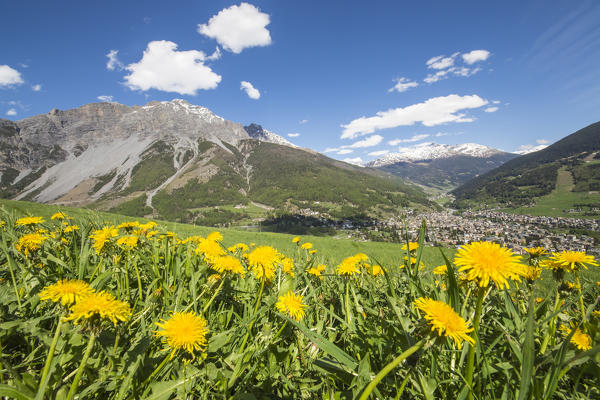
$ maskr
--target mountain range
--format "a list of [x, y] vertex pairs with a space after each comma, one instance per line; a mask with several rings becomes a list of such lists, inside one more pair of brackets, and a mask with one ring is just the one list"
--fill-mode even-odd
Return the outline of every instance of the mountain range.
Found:
[[548, 196], [554, 193], [552, 200], [554, 207], [566, 209], [573, 207], [580, 209], [596, 210], [600, 209], [600, 121], [575, 132], [541, 150], [527, 154], [509, 161], [497, 168], [471, 180], [452, 192], [456, 197], [456, 205], [462, 207], [485, 204], [498, 204], [516, 207], [525, 205], [534, 206], [543, 199], [549, 200]]
[[454, 145], [439, 144], [428, 142], [406, 147], [401, 147], [398, 152], [388, 154], [376, 160], [369, 162], [366, 166], [379, 169], [424, 186], [445, 190], [453, 189], [477, 176], [493, 169], [518, 156], [517, 154], [508, 153], [486, 146], [474, 143], [469, 143]]
[[177, 99], [130, 107], [116, 103], [94, 103], [63, 111], [54, 109], [47, 113], [14, 122], [0, 119], [0, 197], [49, 203], [89, 207], [139, 216], [147, 215], [172, 220], [202, 223], [202, 218], [214, 218], [215, 206], [230, 206], [228, 212], [220, 210], [224, 220], [231, 216], [233, 206], [242, 210], [250, 204], [281, 211], [316, 210], [327, 216], [336, 217], [397, 211], [398, 207], [415, 206], [423, 208], [433, 207], [419, 188], [403, 183], [399, 178], [378, 170], [358, 167], [328, 158], [311, 150], [299, 148], [280, 136], [254, 123], [246, 126], [223, 119], [206, 108]]

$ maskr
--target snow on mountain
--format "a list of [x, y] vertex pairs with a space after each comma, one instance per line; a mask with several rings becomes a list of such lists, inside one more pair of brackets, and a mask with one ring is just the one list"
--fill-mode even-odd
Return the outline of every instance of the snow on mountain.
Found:
[[279, 135], [265, 129], [260, 125], [253, 123], [249, 125], [244, 127], [249, 136], [260, 141], [263, 141], [291, 147], [298, 148], [299, 147], [295, 145]]
[[424, 160], [441, 159], [459, 156], [468, 156], [480, 158], [487, 158], [497, 154], [503, 153], [502, 151], [486, 146], [474, 143], [469, 143], [453, 145], [441, 144], [430, 142], [427, 142], [405, 147], [400, 147], [396, 153], [391, 153], [372, 161], [366, 165], [370, 167], [378, 167], [403, 162], [412, 162]]
[[513, 152], [516, 154], [523, 155], [542, 150], [543, 149], [547, 147], [548, 147], [548, 145], [542, 144], [540, 145], [535, 145], [537, 146], [531, 145], [523, 145], [518, 148], [518, 149]]

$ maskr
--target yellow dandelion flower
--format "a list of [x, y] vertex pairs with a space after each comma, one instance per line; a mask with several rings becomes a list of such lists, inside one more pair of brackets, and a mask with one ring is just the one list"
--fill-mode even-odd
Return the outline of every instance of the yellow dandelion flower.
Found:
[[248, 251], [249, 248], [248, 245], [247, 245], [243, 243], [238, 243], [233, 246], [229, 247], [228, 248], [227, 250], [232, 253], [234, 253], [238, 251], [238, 250], [243, 253], [244, 252]]
[[574, 345], [580, 350], [588, 350], [592, 348], [591, 344], [591, 340], [590, 336], [582, 332], [581, 331], [580, 329], [576, 329], [576, 330], [571, 339], [570, 342]]
[[447, 265], [441, 265], [433, 269], [433, 274], [440, 275], [445, 275], [447, 272]]
[[310, 255], [313, 255], [317, 253], [317, 250], [315, 249], [311, 250], [309, 252]]
[[567, 281], [566, 280], [565, 284], [568, 289], [578, 289], [582, 288], [578, 284]]
[[45, 241], [49, 238], [41, 233], [29, 233], [31, 234], [26, 234], [20, 237], [15, 244], [15, 249], [26, 256], [29, 256], [30, 252], [32, 252], [40, 249]]
[[360, 259], [355, 256], [352, 256], [345, 259], [337, 266], [336, 271], [338, 275], [344, 276], [348, 277], [353, 276], [356, 274], [360, 274]]
[[70, 233], [76, 231], [80, 229], [79, 226], [75, 225], [69, 225], [64, 228], [63, 232], [68, 233]]
[[104, 291], [92, 293], [82, 297], [71, 307], [71, 313], [66, 319], [75, 321], [75, 323], [79, 323], [81, 319], [90, 320], [96, 317], [111, 320], [116, 327], [117, 321], [127, 321], [131, 316], [131, 309], [128, 303], [122, 301], [116, 300], [113, 295]]
[[232, 256], [227, 255], [215, 258], [211, 265], [212, 268], [221, 274], [225, 272], [230, 272], [234, 274], [239, 274], [243, 276], [245, 275], [245, 270], [239, 259]]
[[218, 242], [202, 238], [195, 249], [195, 254], [202, 255], [207, 262], [212, 262], [218, 258], [226, 255], [225, 251]]
[[[409, 242], [408, 245], [409, 252], [410, 252], [414, 251], [418, 249], [419, 245], [417, 242]], [[407, 249], [407, 245], [405, 244], [402, 246], [402, 250], [406, 250]]]
[[155, 323], [162, 330], [155, 331], [155, 335], [161, 338], [172, 350], [170, 358], [173, 358], [179, 351], [183, 350], [189, 353], [193, 356], [195, 351], [204, 351], [207, 346], [207, 335], [209, 331], [206, 320], [192, 311], [186, 312], [174, 312], [168, 320], [161, 319], [162, 323]]
[[209, 240], [216, 242], [221, 242], [223, 239], [223, 237], [221, 233], [217, 231], [214, 231], [209, 234], [206, 239]]
[[63, 220], [69, 217], [63, 212], [56, 212], [58, 213], [54, 213], [51, 217], [51, 220]]
[[293, 238], [292, 241], [292, 242], [297, 244], [300, 240], [300, 238], [301, 237], [297, 236]]
[[266, 281], [272, 281], [274, 277], [276, 266], [282, 261], [283, 257], [276, 249], [270, 246], [259, 246], [249, 253], [248, 253], [246, 257], [254, 275], [259, 280], [266, 279]]
[[587, 269], [587, 265], [598, 266], [598, 264], [593, 255], [588, 255], [584, 252], [574, 251], [563, 251], [559, 252], [553, 252], [553, 255], [548, 260], [545, 265], [555, 270], [562, 269], [573, 272], [583, 268]]
[[313, 247], [313, 244], [309, 242], [305, 242], [307, 243], [303, 243], [301, 246], [302, 249], [309, 250]]
[[319, 278], [320, 279], [322, 279], [322, 271], [320, 270], [316, 267], [312, 267], [305, 271], [309, 274]]
[[117, 226], [117, 229], [123, 229], [130, 230], [132, 229], [140, 226], [140, 223], [137, 221], [126, 221], [128, 222], [124, 222]]
[[306, 315], [304, 310], [307, 306], [302, 303], [303, 296], [297, 295], [292, 291], [290, 291], [283, 296], [281, 296], [277, 299], [279, 300], [276, 304], [276, 308], [281, 312], [287, 314], [291, 318], [297, 321], [301, 321]]
[[144, 231], [149, 231], [153, 229], [153, 228], [157, 226], [157, 223], [153, 221], [150, 221], [144, 224], [140, 224], [139, 223], [138, 228]]
[[207, 282], [210, 284], [213, 284], [221, 279], [223, 277], [219, 274], [212, 274], [207, 278]]
[[499, 289], [508, 288], [509, 285], [508, 280], [520, 280], [520, 277], [525, 276], [527, 271], [524, 265], [520, 264], [520, 257], [514, 254], [510, 249], [504, 248], [497, 244], [492, 242], [474, 242], [464, 246], [457, 251], [457, 255], [454, 260], [455, 265], [462, 267], [458, 271], [465, 271], [467, 280], [477, 282], [480, 287], [487, 287], [491, 279]]
[[96, 250], [97, 255], [98, 253], [99, 255], [108, 240], [109, 242], [111, 238], [118, 236], [118, 229], [111, 225], [112, 226], [106, 226], [99, 230], [95, 230], [89, 237], [94, 240], [93, 246]]
[[43, 218], [41, 217], [22, 217], [17, 220], [15, 224], [17, 226], [27, 226], [39, 224], [45, 222]]
[[469, 327], [467, 322], [454, 311], [448, 304], [428, 298], [421, 297], [413, 301], [416, 307], [425, 313], [424, 317], [431, 325], [431, 331], [437, 331], [439, 337], [443, 335], [453, 339], [457, 347], [461, 349], [463, 340], [472, 345], [476, 342], [467, 334], [474, 329]]
[[525, 270], [525, 274], [524, 277], [529, 280], [533, 281], [540, 277], [542, 269], [540, 267], [530, 266], [524, 266]]
[[594, 310], [592, 313], [592, 315], [596, 316], [594, 317], [599, 317], [600, 319], [600, 310]]
[[132, 249], [136, 247], [140, 239], [136, 236], [126, 236], [119, 238], [117, 241], [117, 245], [128, 249]]
[[368, 270], [371, 275], [373, 276], [377, 276], [384, 275], [384, 272], [381, 266], [379, 265], [372, 265]]
[[526, 252], [533, 258], [539, 257], [548, 253], [546, 251], [543, 247], [536, 247], [534, 248], [524, 248], [523, 250]]
[[281, 263], [283, 272], [286, 273], [292, 277], [294, 277], [294, 264], [292, 259], [287, 257], [284, 257]]
[[75, 303], [85, 296], [92, 294], [93, 290], [88, 283], [78, 280], [61, 280], [53, 284], [45, 287], [39, 294], [41, 300], [48, 300], [54, 302], [61, 302], [61, 304], [67, 306]]
[[535, 301], [538, 303], [541, 303], [543, 300], [544, 299], [540, 297], [536, 297]]

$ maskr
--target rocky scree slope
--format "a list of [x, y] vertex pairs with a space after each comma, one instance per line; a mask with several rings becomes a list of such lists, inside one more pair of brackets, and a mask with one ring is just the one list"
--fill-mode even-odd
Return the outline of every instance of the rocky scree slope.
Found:
[[256, 201], [272, 208], [293, 210], [307, 205], [328, 202], [351, 208], [358, 212], [381, 206], [392, 208], [413, 204], [429, 205], [422, 192], [384, 173], [352, 166], [295, 146], [283, 138], [255, 124], [246, 127], [219, 117], [206, 108], [192, 105], [182, 99], [130, 107], [116, 103], [94, 103], [66, 111], [54, 109], [48, 113], [17, 121], [0, 120], [0, 197], [74, 206], [85, 206], [139, 216], [148, 215], [193, 223], [202, 212], [200, 208], [224, 205], [244, 205]]

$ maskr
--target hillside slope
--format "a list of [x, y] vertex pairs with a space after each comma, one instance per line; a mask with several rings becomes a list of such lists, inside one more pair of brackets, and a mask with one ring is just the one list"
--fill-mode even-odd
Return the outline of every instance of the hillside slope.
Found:
[[[487, 203], [516, 207], [525, 205], [534, 206], [542, 196], [547, 196], [554, 192], [565, 194], [563, 188], [557, 192], [557, 182], [570, 182], [567, 192], [585, 194], [584, 197], [575, 195], [571, 196], [572, 201], [567, 201], [562, 205], [567, 208], [574, 207], [590, 211], [600, 206], [600, 142], [600, 122], [590, 125], [562, 139], [542, 150], [516, 158], [493, 170], [470, 181], [453, 191], [457, 206], [464, 206]], [[583, 199], [584, 203], [576, 204]]]
[[244, 211], [250, 204], [266, 211], [315, 212], [332, 217], [359, 214], [377, 215], [385, 209], [391, 212], [409, 205], [432, 207], [419, 189], [402, 183], [399, 179], [382, 172], [348, 165], [295, 145], [254, 123], [245, 127], [217, 116], [206, 108], [192, 105], [182, 100], [151, 102], [144, 106], [130, 107], [115, 103], [96, 103], [65, 111], [56, 110], [16, 122], [0, 119], [0, 197], [76, 206], [87, 206], [135, 216], [145, 215], [187, 222], [227, 221], [248, 217]]

